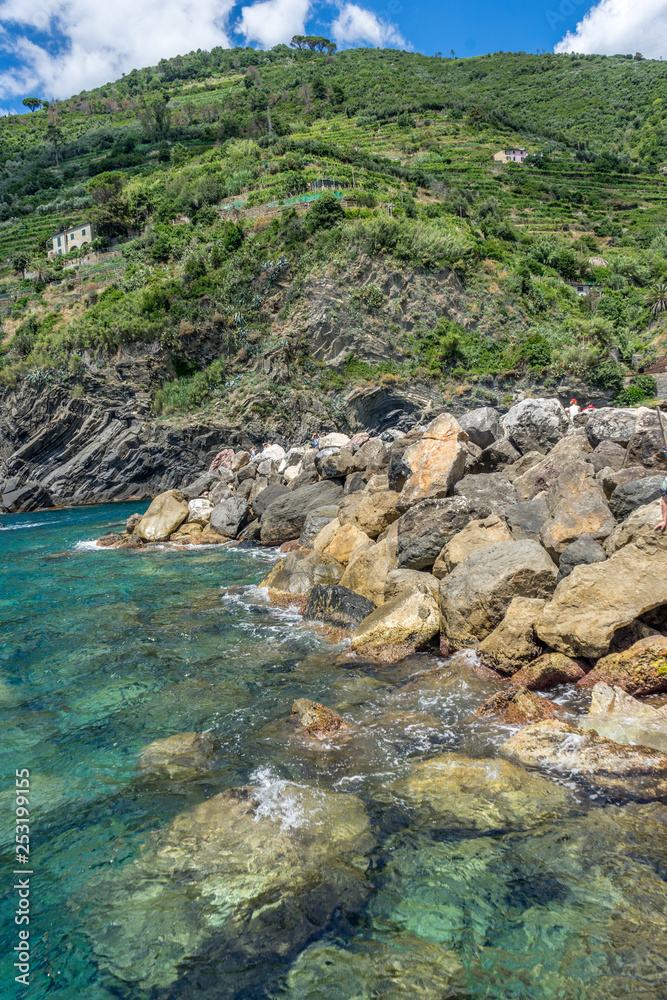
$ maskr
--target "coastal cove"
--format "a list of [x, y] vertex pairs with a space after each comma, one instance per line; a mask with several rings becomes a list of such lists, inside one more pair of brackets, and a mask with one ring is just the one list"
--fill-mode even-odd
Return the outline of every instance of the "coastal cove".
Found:
[[[3, 775], [28, 767], [31, 785], [31, 986], [13, 990], [15, 929], [8, 917], [2, 925], [2, 996], [48, 1000], [322, 1000], [426, 998], [430, 1000], [661, 1000], [665, 988], [667, 809], [647, 795], [595, 793], [566, 768], [540, 771], [514, 762], [502, 748], [521, 728], [475, 712], [509, 685], [465, 651], [446, 657], [433, 648], [389, 664], [349, 655], [349, 640], [303, 620], [295, 606], [272, 604], [257, 585], [276, 565], [279, 549], [243, 544], [116, 549], [96, 547], [94, 539], [123, 529], [129, 514], [146, 512], [147, 502], [5, 515], [0, 530], [1, 619], [0, 674]], [[350, 728], [337, 738], [310, 738], [291, 713], [299, 698], [321, 703], [340, 715]], [[547, 691], [564, 723], [579, 723], [589, 710], [591, 691], [563, 684]], [[8, 780], [2, 792], [4, 869], [12, 870], [14, 791]], [[181, 734], [205, 734], [178, 756], [162, 753], [157, 742]], [[6, 881], [4, 913], [15, 899]]]

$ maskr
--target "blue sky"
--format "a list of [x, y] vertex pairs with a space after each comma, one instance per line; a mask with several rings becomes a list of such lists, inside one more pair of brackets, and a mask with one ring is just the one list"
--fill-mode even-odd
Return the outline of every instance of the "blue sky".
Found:
[[667, 57], [667, 0], [508, 0], [501, 6], [494, 0], [468, 0], [467, 4], [429, 0], [338, 0], [328, 3], [311, 0], [181, 0], [57, 0], [0, 0], [0, 110], [19, 110], [24, 96], [65, 98], [114, 79], [134, 68], [154, 64], [160, 59], [199, 48], [248, 44], [265, 48], [290, 39], [294, 33], [320, 33], [336, 41], [340, 48], [363, 45], [406, 48], [431, 55], [440, 50], [443, 55], [471, 56], [495, 51], [544, 50], [613, 53], [641, 51], [646, 57]]

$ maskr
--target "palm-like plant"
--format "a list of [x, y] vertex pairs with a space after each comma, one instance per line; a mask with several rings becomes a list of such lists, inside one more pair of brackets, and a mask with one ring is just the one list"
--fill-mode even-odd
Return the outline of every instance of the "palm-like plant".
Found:
[[651, 311], [652, 315], [656, 316], [663, 312], [667, 311], [667, 284], [663, 283], [659, 283], [653, 288], [649, 294], [649, 303], [651, 307]]

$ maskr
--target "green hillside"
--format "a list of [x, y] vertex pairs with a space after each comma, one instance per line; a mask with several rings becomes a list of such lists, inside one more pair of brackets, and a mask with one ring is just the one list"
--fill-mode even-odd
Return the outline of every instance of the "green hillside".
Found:
[[[666, 181], [659, 169], [667, 162], [667, 64], [629, 57], [499, 54], [464, 60], [433, 58], [391, 50], [351, 50], [329, 56], [280, 46], [270, 51], [215, 49], [169, 60], [33, 113], [0, 119], [0, 312], [4, 328], [0, 380], [59, 381], [77, 395], [86, 392], [86, 371], [93, 359], [97, 370], [122, 347], [138, 358], [149, 344], [161, 346], [161, 376], [151, 388], [154, 412], [166, 415], [197, 410], [229, 416], [291, 405], [294, 394], [308, 389], [334, 408], [342, 390], [357, 384], [419, 384], [494, 401], [505, 385], [555, 385], [571, 377], [634, 402], [654, 392], [650, 377], [622, 389], [624, 379], [665, 349], [660, 319], [667, 302]], [[45, 260], [46, 241], [56, 230], [92, 220], [99, 255]], [[522, 164], [494, 164], [494, 151], [524, 145], [532, 155]], [[578, 282], [590, 288], [583, 296], [571, 286]]]

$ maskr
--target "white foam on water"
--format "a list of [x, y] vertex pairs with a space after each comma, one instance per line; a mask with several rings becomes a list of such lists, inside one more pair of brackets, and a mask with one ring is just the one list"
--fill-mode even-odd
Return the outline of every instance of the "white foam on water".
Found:
[[52, 522], [23, 522], [10, 525], [4, 524], [0, 524], [0, 530], [22, 530], [50, 524]]
[[260, 767], [250, 775], [250, 782], [256, 786], [253, 791], [253, 797], [257, 805], [255, 816], [256, 822], [263, 818], [269, 818], [280, 821], [282, 832], [300, 828], [314, 818], [306, 814], [302, 797], [300, 793], [302, 786], [290, 781], [279, 778], [270, 767]]
[[74, 551], [93, 551], [98, 552], [105, 551], [105, 547], [99, 546], [96, 540], [80, 540], [75, 543], [73, 547]]

